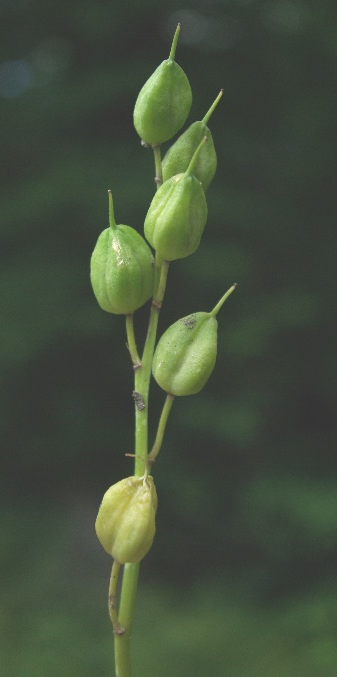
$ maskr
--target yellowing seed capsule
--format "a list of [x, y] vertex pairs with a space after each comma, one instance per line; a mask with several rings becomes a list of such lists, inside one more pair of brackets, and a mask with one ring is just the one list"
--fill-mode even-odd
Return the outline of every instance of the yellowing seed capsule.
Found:
[[147, 553], [150, 549], [155, 535], [155, 518], [157, 507], [157, 495], [152, 476], [142, 477], [131, 476], [120, 481], [109, 488], [103, 498], [98, 514], [95, 525], [97, 537], [107, 553], [121, 564], [139, 562]]

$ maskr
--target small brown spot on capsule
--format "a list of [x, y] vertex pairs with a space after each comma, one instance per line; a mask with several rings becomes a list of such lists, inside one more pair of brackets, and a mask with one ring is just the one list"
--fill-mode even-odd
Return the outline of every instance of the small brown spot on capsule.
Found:
[[189, 329], [193, 329], [194, 325], [195, 325], [196, 321], [195, 317], [192, 315], [190, 316], [189, 316], [182, 321], [185, 326]]

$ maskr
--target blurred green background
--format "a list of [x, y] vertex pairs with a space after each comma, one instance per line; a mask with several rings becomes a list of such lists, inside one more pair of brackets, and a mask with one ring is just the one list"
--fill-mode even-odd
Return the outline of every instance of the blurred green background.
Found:
[[[93, 298], [88, 273], [90, 255], [100, 231], [107, 226], [107, 188], [113, 190], [117, 222], [141, 228], [154, 189], [152, 152], [141, 147], [132, 123], [133, 106], [140, 87], [168, 53], [175, 25], [183, 24], [176, 58], [189, 77], [195, 97], [188, 123], [202, 117], [222, 86], [225, 93], [210, 123], [218, 154], [218, 172], [208, 191], [209, 219], [201, 245], [194, 256], [171, 265], [166, 301], [160, 321], [160, 333], [175, 319], [194, 311], [211, 309], [234, 280], [239, 286], [219, 315], [219, 351], [216, 371], [200, 395], [175, 401], [155, 473], [160, 503], [154, 547], [142, 565], [134, 635], [135, 677], [201, 677], [331, 677], [337, 674], [336, 291], [336, 210], [337, 16], [335, 0], [213, 0], [176, 2], [85, 0], [2, 0], [0, 25], [1, 191], [1, 309], [0, 384], [1, 400], [1, 544], [0, 672], [5, 677], [86, 677], [112, 675], [112, 641], [106, 599], [111, 562], [96, 540], [93, 524], [102, 495], [109, 485], [132, 472], [132, 462], [123, 455], [133, 447], [132, 372], [127, 354], [123, 319], [101, 311]], [[152, 388], [151, 439], [164, 397], [156, 386]], [[137, 332], [144, 337], [148, 307], [136, 314]]]

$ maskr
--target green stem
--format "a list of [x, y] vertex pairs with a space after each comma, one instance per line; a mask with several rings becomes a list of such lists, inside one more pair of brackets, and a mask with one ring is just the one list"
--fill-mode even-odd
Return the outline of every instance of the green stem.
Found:
[[141, 360], [141, 366], [135, 373], [135, 391], [141, 395], [142, 399], [142, 408], [136, 406], [135, 415], [136, 434], [135, 461], [135, 475], [140, 476], [144, 475], [144, 468], [147, 464], [148, 442], [148, 417], [149, 389], [153, 356], [155, 344], [159, 314], [165, 291], [169, 262], [163, 260], [161, 268], [161, 272], [159, 280], [158, 289], [153, 299], [150, 313], [150, 317], [147, 334], [143, 354]]
[[[163, 261], [161, 256], [156, 253], [156, 281], [147, 334], [140, 367], [135, 370], [135, 392], [142, 397], [135, 399], [135, 476], [142, 476], [147, 466], [148, 444], [148, 413], [149, 391], [152, 363], [156, 337], [159, 313], [165, 293], [169, 262]], [[125, 631], [123, 635], [115, 634], [115, 665], [116, 677], [131, 677], [130, 638], [133, 619], [139, 571], [139, 563], [133, 564], [125, 564], [124, 568], [118, 619], [120, 624]], [[160, 153], [154, 148], [156, 167], [156, 174], [161, 177], [161, 166]]]
[[124, 634], [124, 628], [120, 625], [117, 614], [116, 607], [116, 593], [118, 578], [121, 564], [115, 560], [114, 561], [112, 567], [109, 589], [108, 604], [110, 618], [112, 623], [113, 629], [115, 635], [120, 635]]
[[162, 185], [163, 181], [162, 165], [161, 158], [161, 148], [160, 143], [159, 145], [153, 146], [155, 165], [155, 181], [157, 185], [157, 190]]
[[[154, 154], [155, 168], [155, 179], [156, 187], [157, 191], [158, 191], [163, 182], [162, 162], [161, 157], [161, 146], [159, 145], [153, 147]], [[158, 252], [156, 252], [155, 267], [154, 297], [156, 294], [160, 278], [161, 271], [163, 260], [161, 256]]]
[[162, 267], [163, 263], [163, 259], [161, 255], [157, 252], [156, 251], [155, 264], [155, 274], [154, 289], [153, 298], [155, 298], [157, 293], [158, 288], [161, 276]]
[[139, 563], [134, 564], [125, 564], [124, 569], [119, 614], [119, 624], [125, 629], [125, 633], [121, 635], [115, 634], [115, 671], [116, 677], [131, 677], [130, 637], [131, 633], [138, 579], [139, 571]]
[[170, 262], [166, 260], [162, 260], [159, 278], [159, 282], [158, 287], [155, 293], [152, 304], [153, 305], [160, 309], [161, 307], [165, 292], [167, 282], [167, 278], [169, 266]]
[[151, 452], [148, 456], [148, 462], [154, 462], [159, 452], [162, 445], [164, 435], [169, 414], [171, 410], [174, 399], [174, 395], [168, 393], [165, 401], [159, 422], [157, 432], [156, 438]]
[[141, 361], [138, 352], [135, 338], [134, 329], [133, 314], [127, 314], [126, 317], [126, 323], [127, 343], [131, 358], [135, 369], [139, 368], [141, 365]]

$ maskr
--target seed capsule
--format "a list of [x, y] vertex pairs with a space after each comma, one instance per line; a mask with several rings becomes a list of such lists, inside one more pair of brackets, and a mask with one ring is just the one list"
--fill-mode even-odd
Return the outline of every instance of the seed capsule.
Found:
[[184, 396], [198, 393], [205, 385], [215, 366], [217, 351], [217, 321], [216, 316], [222, 305], [237, 285], [233, 285], [210, 313], [200, 312], [192, 314], [179, 320], [169, 327], [162, 336], [159, 341], [154, 355], [152, 369], [154, 377], [160, 387], [168, 393], [177, 396]]
[[141, 235], [131, 227], [124, 225], [116, 225], [114, 217], [111, 191], [109, 191], [109, 204], [110, 226], [102, 232], [98, 239], [91, 258], [91, 281], [94, 293], [99, 304], [103, 310], [117, 314], [131, 314], [143, 305], [153, 294], [154, 274], [153, 257], [149, 247]]
[[104, 495], [95, 524], [96, 534], [101, 544], [110, 555], [121, 564], [139, 562], [147, 553], [151, 547], [155, 533], [155, 518], [157, 507], [157, 495], [152, 476], [142, 477], [131, 476], [122, 480], [110, 487]]
[[179, 23], [173, 39], [169, 58], [162, 62], [145, 84], [138, 95], [134, 110], [134, 125], [137, 132], [143, 141], [150, 145], [158, 145], [172, 138], [182, 127], [189, 113], [192, 102], [192, 91], [187, 76], [179, 65], [174, 61], [176, 48], [180, 29]]
[[185, 257], [195, 252], [198, 247], [207, 219], [207, 203], [202, 186], [193, 174], [195, 164], [202, 147], [207, 140], [203, 139], [195, 152], [186, 172], [175, 176], [163, 183], [154, 196], [148, 211], [144, 225], [145, 236], [150, 243], [162, 256], [165, 260], [170, 261]]
[[217, 165], [217, 157], [211, 132], [208, 127], [207, 123], [213, 111], [223, 94], [223, 89], [218, 96], [205, 116], [203, 120], [194, 122], [177, 140], [168, 150], [163, 160], [162, 166], [164, 182], [175, 175], [186, 171], [194, 153], [203, 138], [207, 137], [207, 143], [201, 150], [194, 168], [194, 174], [202, 184], [204, 191], [206, 191], [215, 174]]

